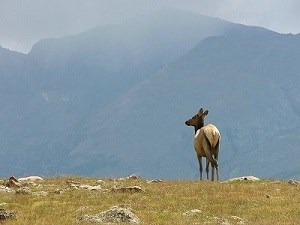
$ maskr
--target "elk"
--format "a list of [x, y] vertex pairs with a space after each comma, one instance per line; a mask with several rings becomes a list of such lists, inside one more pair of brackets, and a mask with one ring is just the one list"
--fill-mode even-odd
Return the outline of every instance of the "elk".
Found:
[[214, 181], [214, 170], [216, 169], [217, 180], [219, 180], [218, 167], [218, 158], [220, 142], [221, 135], [217, 127], [212, 124], [208, 124], [204, 126], [204, 118], [209, 113], [207, 109], [204, 113], [202, 107], [198, 113], [184, 123], [188, 126], [193, 126], [195, 129], [194, 146], [199, 164], [200, 180], [202, 180], [202, 173], [203, 169], [202, 164], [202, 157], [206, 157], [206, 169], [207, 179], [209, 179], [209, 163], [211, 163], [212, 169], [212, 173], [211, 180]]

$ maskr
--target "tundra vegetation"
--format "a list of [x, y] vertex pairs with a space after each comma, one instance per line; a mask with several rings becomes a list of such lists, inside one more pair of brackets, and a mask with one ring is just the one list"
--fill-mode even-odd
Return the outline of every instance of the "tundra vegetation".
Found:
[[[10, 187], [11, 192], [0, 189], [0, 208], [15, 213], [15, 217], [4, 221], [5, 225], [14, 225], [19, 224], [26, 225], [39, 224], [48, 225], [58, 224], [62, 225], [77, 224], [92, 224], [88, 221], [78, 220], [89, 215], [95, 215], [105, 211], [115, 206], [129, 207], [138, 218], [141, 224], [266, 224], [300, 224], [300, 185], [298, 181], [270, 180], [248, 181], [250, 180], [213, 182], [209, 181], [179, 180], [155, 180], [149, 181], [137, 177], [133, 178], [113, 179], [109, 178], [103, 179], [86, 177], [62, 176], [63, 177], [44, 178], [44, 181], [31, 182], [20, 187]], [[7, 181], [1, 180], [0, 186], [4, 187]]]

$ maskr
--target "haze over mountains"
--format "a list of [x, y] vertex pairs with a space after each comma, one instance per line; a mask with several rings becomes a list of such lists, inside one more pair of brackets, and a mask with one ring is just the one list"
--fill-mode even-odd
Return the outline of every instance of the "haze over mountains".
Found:
[[300, 35], [279, 34], [263, 28], [239, 25], [185, 11], [169, 9], [130, 20], [122, 24], [101, 26], [77, 35], [56, 39], [40, 40], [27, 55], [0, 48], [0, 158], [0, 176], [21, 175], [32, 173], [47, 175], [70, 174], [105, 176], [122, 176], [135, 173], [145, 177], [186, 178], [198, 178], [198, 166], [193, 147], [194, 130], [184, 125], [184, 121], [194, 115], [201, 106], [210, 111], [206, 122], [216, 124], [222, 133], [220, 160], [220, 171], [222, 178], [241, 175], [250, 175], [281, 178], [300, 178], [299, 149], [300, 139]]

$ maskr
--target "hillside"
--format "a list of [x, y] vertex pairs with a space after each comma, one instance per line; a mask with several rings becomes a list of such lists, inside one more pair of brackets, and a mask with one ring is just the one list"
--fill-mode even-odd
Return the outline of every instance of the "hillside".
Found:
[[[207, 38], [186, 54], [163, 68], [143, 82], [134, 87], [104, 110], [99, 110], [99, 112], [85, 121], [83, 126], [78, 127], [65, 136], [59, 144], [50, 147], [50, 149], [65, 149], [65, 158], [61, 158], [58, 168], [64, 168], [66, 173], [74, 171], [86, 174], [116, 175], [137, 172], [149, 177], [155, 176], [162, 177], [184, 178], [189, 177], [194, 178], [198, 177], [198, 167], [192, 144], [193, 130], [184, 126], [184, 121], [193, 115], [201, 106], [211, 110], [206, 122], [214, 122], [220, 129], [222, 134], [221, 157], [221, 173], [223, 178], [250, 173], [265, 177], [299, 177], [299, 169], [296, 156], [299, 139], [299, 80], [299, 57], [300, 37], [281, 35], [253, 27], [246, 32], [260, 36], [255, 39], [248, 35], [240, 36], [237, 32], [244, 32], [243, 27], [225, 36]], [[71, 139], [78, 133], [84, 134], [81, 138]], [[281, 154], [284, 148], [285, 154]]]
[[300, 104], [299, 97], [300, 77], [300, 35], [288, 35], [280, 34], [258, 27], [245, 26], [178, 10], [166, 10], [128, 21], [123, 24], [102, 26], [80, 34], [56, 39], [48, 39], [38, 42], [27, 55], [19, 55], [0, 49], [0, 57], [8, 54], [16, 59], [2, 65], [0, 79], [6, 82], [4, 94], [0, 96], [1, 107], [0, 112], [1, 156], [4, 160], [0, 165], [0, 176], [34, 173], [52, 174], [77, 174], [93, 176], [124, 176], [135, 172], [145, 177], [180, 178], [198, 178], [198, 167], [192, 144], [194, 131], [184, 125], [184, 121], [194, 115], [200, 107], [210, 110], [206, 123], [215, 123], [220, 129], [222, 136], [220, 163], [221, 179], [247, 174], [253, 174], [261, 177], [300, 178], [297, 147], [300, 143]]
[[[155, 180], [149, 181], [142, 179], [104, 179], [84, 177], [57, 177], [55, 178], [48, 178], [43, 181], [34, 182], [39, 185], [14, 188], [6, 188], [7, 192], [3, 191], [3, 181], [0, 181], [0, 198], [1, 206], [0, 215], [9, 215], [14, 218], [7, 218], [4, 223], [8, 225], [21, 224], [25, 225], [40, 224], [92, 224], [92, 220], [104, 218], [104, 222], [113, 222], [119, 224], [133, 224], [127, 222], [134, 219], [142, 224], [237, 224], [263, 224], [267, 225], [276, 224], [300, 224], [300, 213], [299, 204], [300, 200], [299, 191], [300, 184], [295, 181], [291, 182], [284, 181], [266, 180], [253, 182], [249, 181], [224, 182], [194, 181], [184, 180], [180, 181], [162, 180]], [[118, 206], [118, 211], [118, 212], [112, 210], [112, 206]], [[2, 221], [4, 216], [0, 216], [0, 222]]]
[[[21, 54], [22, 58], [20, 62], [17, 55], [14, 60], [10, 58], [17, 54], [1, 48], [0, 58], [4, 58], [0, 78], [5, 94], [0, 96], [1, 107], [0, 119], [2, 123], [0, 132], [2, 138], [0, 143], [1, 155], [5, 160], [0, 166], [0, 174], [25, 174], [31, 171], [40, 171], [41, 165], [49, 168], [47, 161], [53, 161], [52, 157], [45, 160], [45, 164], [40, 159], [40, 154], [53, 154], [55, 160], [59, 158], [59, 152], [65, 150], [59, 149], [44, 150], [50, 144], [57, 141], [71, 130], [76, 128], [99, 109], [103, 109], [126, 91], [145, 79], [164, 65], [179, 57], [193, 47], [198, 41], [211, 35], [221, 34], [225, 28], [233, 25], [224, 21], [201, 16], [190, 12], [170, 9], [128, 21], [123, 24], [102, 26], [77, 35], [56, 39], [48, 39], [38, 42], [27, 55]], [[43, 173], [51, 173], [45, 169]], [[75, 146], [72, 143], [69, 147]]]

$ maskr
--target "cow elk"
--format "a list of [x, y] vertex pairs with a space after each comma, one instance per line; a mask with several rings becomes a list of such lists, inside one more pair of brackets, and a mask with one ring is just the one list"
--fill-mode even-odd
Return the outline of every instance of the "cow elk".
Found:
[[206, 169], [207, 179], [209, 179], [209, 162], [212, 167], [212, 173], [211, 180], [214, 181], [214, 172], [216, 169], [217, 180], [219, 180], [218, 165], [218, 159], [220, 143], [221, 136], [219, 131], [215, 125], [211, 124], [204, 125], [204, 117], [208, 114], [208, 110], [203, 112], [203, 108], [201, 108], [198, 113], [184, 123], [188, 126], [193, 126], [195, 129], [194, 146], [199, 164], [200, 180], [202, 180], [202, 173], [203, 169], [202, 164], [202, 157], [206, 157]]

